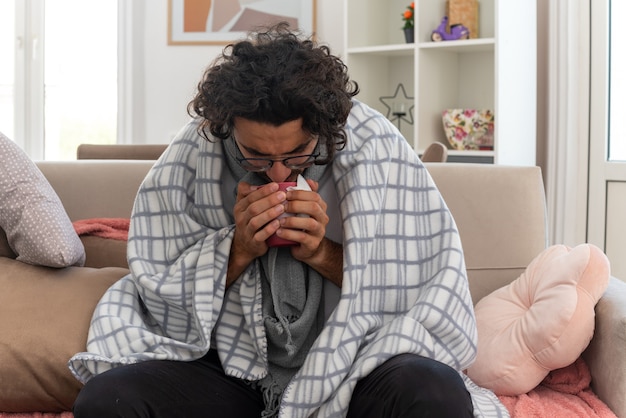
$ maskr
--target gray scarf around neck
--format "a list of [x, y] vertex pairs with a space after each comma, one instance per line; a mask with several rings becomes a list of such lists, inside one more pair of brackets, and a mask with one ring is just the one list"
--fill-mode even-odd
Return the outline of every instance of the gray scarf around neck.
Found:
[[[282, 394], [292, 377], [302, 365], [309, 350], [322, 328], [324, 323], [322, 290], [324, 279], [318, 272], [292, 257], [289, 247], [273, 247], [257, 260], [261, 268], [262, 310], [267, 340], [269, 369], [267, 377], [253, 384], [261, 388], [266, 406], [261, 418], [274, 417], [278, 415]], [[255, 173], [244, 170], [232, 156], [236, 153], [232, 149], [224, 153], [230, 170], [237, 181], [243, 181], [257, 185], [265, 184], [267, 180]], [[326, 167], [313, 165], [305, 170], [303, 176], [319, 181]], [[233, 147], [232, 140], [224, 140], [224, 147]]]

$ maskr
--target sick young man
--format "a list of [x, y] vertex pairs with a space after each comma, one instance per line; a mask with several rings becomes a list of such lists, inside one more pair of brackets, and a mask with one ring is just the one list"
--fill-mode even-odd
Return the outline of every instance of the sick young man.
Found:
[[[148, 174], [136, 197], [128, 243], [129, 274], [107, 291], [94, 312], [87, 349], [70, 360], [70, 368], [85, 385], [75, 402], [74, 417], [385, 417], [433, 417], [508, 416], [492, 392], [475, 386], [463, 373], [475, 356], [477, 333], [460, 240], [455, 223], [427, 171], [400, 133], [384, 116], [355, 99], [359, 87], [348, 76], [346, 67], [328, 48], [292, 32], [281, 24], [229, 46], [205, 72], [189, 110], [194, 119], [183, 128]], [[267, 240], [273, 235], [295, 242], [290, 246], [270, 247]], [[282, 192], [277, 183], [294, 180], [300, 187]]]

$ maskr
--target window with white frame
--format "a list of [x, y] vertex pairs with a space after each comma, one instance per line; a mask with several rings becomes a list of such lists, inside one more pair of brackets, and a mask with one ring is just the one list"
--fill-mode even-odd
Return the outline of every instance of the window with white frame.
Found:
[[4, 57], [12, 57], [0, 67], [0, 130], [13, 139], [34, 159], [61, 160], [75, 159], [77, 146], [81, 143], [117, 143], [118, 1], [84, 0], [1, 0], [0, 5], [0, 44]]

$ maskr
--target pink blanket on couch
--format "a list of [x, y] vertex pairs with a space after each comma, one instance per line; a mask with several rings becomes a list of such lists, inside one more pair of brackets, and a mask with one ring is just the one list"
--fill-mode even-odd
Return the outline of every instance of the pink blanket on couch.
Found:
[[128, 237], [128, 232], [130, 223], [130, 219], [126, 218], [91, 218], [72, 222], [77, 235], [92, 235], [104, 238], [126, 241]]
[[37, 412], [33, 413], [4, 413], [0, 412], [0, 418], [73, 418], [72, 412], [68, 412], [56, 413], [41, 413]]
[[552, 371], [538, 386], [529, 393], [517, 396], [499, 396], [500, 401], [508, 408], [512, 418], [568, 418], [572, 417], [583, 418], [616, 418], [615, 414], [590, 389], [591, 375], [587, 365], [581, 357], [576, 362], [564, 368]]

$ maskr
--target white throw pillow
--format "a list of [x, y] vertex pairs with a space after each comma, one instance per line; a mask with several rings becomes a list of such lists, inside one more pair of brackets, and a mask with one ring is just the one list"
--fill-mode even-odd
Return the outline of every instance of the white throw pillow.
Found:
[[84, 248], [69, 219], [58, 196], [34, 162], [12, 141], [0, 132], [0, 227], [5, 231], [9, 245], [17, 255], [17, 259], [30, 264], [54, 267], [64, 267], [72, 265], [83, 265], [85, 258]]

